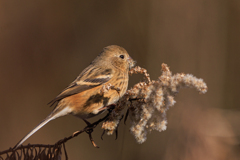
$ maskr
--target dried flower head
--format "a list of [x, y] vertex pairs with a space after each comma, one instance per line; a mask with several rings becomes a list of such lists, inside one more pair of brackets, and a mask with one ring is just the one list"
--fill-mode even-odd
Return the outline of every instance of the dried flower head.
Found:
[[162, 64], [162, 75], [155, 81], [151, 80], [147, 70], [138, 66], [130, 70], [129, 73], [130, 75], [139, 73], [144, 75], [145, 80], [134, 85], [133, 88], [129, 89], [125, 94], [118, 102], [115, 108], [107, 120], [103, 123], [102, 127], [107, 133], [109, 135], [113, 134], [119, 124], [120, 120], [123, 115], [124, 108], [127, 107], [131, 121], [131, 125], [130, 130], [133, 135], [138, 143], [142, 143], [146, 141], [147, 137], [147, 133], [151, 132], [153, 130], [162, 131], [166, 130], [167, 125], [166, 111], [177, 102], [174, 99], [180, 88], [187, 87], [196, 88], [198, 92], [203, 94], [207, 92], [207, 86], [205, 82], [201, 79], [199, 79], [190, 74], [178, 73], [173, 75], [169, 68], [166, 64]]

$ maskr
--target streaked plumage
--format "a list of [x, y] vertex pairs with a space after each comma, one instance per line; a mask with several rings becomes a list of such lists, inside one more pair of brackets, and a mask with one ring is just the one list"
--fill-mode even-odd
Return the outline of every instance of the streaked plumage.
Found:
[[[70, 114], [78, 117], [84, 119], [90, 118], [99, 114], [106, 110], [106, 106], [116, 103], [124, 94], [126, 92], [128, 85], [128, 73], [129, 69], [133, 67], [135, 63], [124, 48], [120, 47], [116, 45], [112, 45], [104, 48], [102, 52], [96, 57], [88, 67], [84, 69], [80, 75], [65, 89], [54, 99], [50, 102], [51, 106], [56, 104], [56, 106], [49, 116], [45, 118], [42, 122], [23, 138], [15, 147], [16, 148], [20, 145], [33, 134], [43, 126], [50, 121], [56, 118]], [[111, 84], [116, 89], [111, 89], [103, 94], [102, 95], [101, 90], [105, 84]]]

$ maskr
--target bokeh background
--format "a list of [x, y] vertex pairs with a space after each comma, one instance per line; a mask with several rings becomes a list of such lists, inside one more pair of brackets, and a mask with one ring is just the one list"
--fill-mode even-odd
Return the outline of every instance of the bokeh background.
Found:
[[[97, 55], [107, 45], [116, 44], [124, 47], [140, 66], [148, 70], [152, 79], [156, 79], [161, 73], [161, 66], [163, 62], [168, 64], [173, 73], [191, 73], [196, 76], [203, 78], [208, 85], [209, 91], [204, 95], [199, 95], [194, 89], [182, 89], [176, 98], [177, 104], [168, 111], [168, 129], [163, 132], [152, 132], [145, 143], [140, 145], [135, 142], [134, 138], [129, 132], [129, 120], [127, 125], [121, 124], [119, 131], [119, 137], [116, 141], [114, 136], [104, 136], [103, 142], [100, 138], [102, 131], [99, 126], [95, 131], [93, 136], [100, 149], [93, 148], [86, 134], [80, 135], [66, 144], [69, 159], [110, 159], [136, 159], [141, 160], [145, 159], [182, 160], [236, 160], [240, 158], [240, 102], [239, 98], [240, 82], [240, 0], [232, 0], [130, 0], [118, 1], [106, 0], [98, 1], [68, 0], [36, 1], [28, 0], [22, 1], [14, 0], [8, 1], [0, 0], [0, 137], [0, 151], [4, 150], [14, 146], [19, 140], [51, 112], [52, 108], [47, 107], [47, 103], [51, 100], [79, 74]], [[52, 144], [62, 138], [70, 135], [75, 131], [84, 127], [84, 122], [72, 116], [66, 116], [53, 121], [48, 124], [31, 137], [24, 143], [35, 143]], [[130, 80], [130, 87], [141, 79], [141, 76], [132, 76]]]

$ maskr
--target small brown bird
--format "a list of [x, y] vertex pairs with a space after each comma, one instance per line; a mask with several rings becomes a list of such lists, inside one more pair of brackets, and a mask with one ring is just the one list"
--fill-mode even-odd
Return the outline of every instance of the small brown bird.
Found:
[[[127, 72], [136, 64], [131, 57], [130, 57], [125, 49], [119, 46], [115, 45], [111, 45], [104, 48], [102, 52], [94, 59], [88, 67], [84, 69], [80, 75], [65, 89], [54, 99], [50, 102], [51, 106], [57, 104], [53, 111], [37, 126], [18, 142], [14, 148], [18, 147], [32, 135], [47, 123], [52, 120], [65, 115], [71, 114], [85, 120], [101, 113], [106, 110], [108, 106], [115, 103], [123, 96], [127, 89], [129, 77]], [[113, 89], [111, 89], [106, 92], [101, 92], [105, 85], [111, 85]]]

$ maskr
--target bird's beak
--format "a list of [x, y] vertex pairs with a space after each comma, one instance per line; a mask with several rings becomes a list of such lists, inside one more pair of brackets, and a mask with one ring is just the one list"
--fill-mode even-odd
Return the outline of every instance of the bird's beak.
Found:
[[135, 62], [130, 56], [127, 58], [127, 60], [129, 64], [129, 69], [133, 68], [136, 64], [136, 60]]

